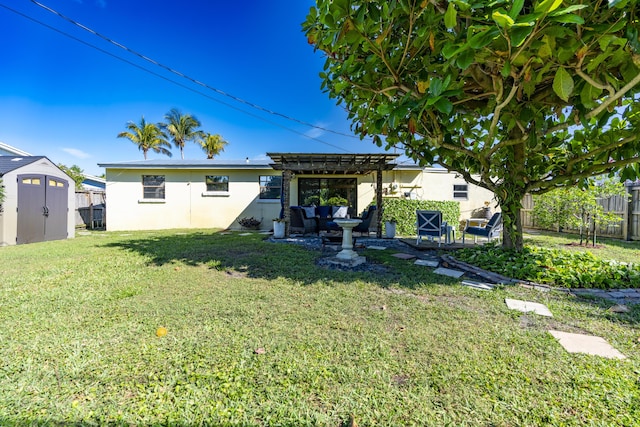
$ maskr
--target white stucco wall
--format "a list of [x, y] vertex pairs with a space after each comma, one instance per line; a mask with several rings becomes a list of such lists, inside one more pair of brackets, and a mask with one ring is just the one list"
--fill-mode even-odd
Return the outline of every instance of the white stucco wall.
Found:
[[[244, 217], [254, 217], [262, 220], [262, 228], [269, 230], [272, 226], [272, 219], [278, 216], [280, 211], [280, 200], [259, 200], [259, 175], [281, 175], [274, 170], [184, 170], [150, 169], [139, 170], [125, 169], [107, 169], [107, 213], [106, 218], [107, 230], [146, 230], [176, 228], [238, 228], [237, 219]], [[143, 200], [142, 175], [165, 175], [165, 200]], [[206, 175], [229, 175], [229, 192], [225, 194], [217, 194], [207, 193], [205, 179]]]
[[[107, 209], [106, 220], [107, 230], [113, 231], [166, 229], [171, 228], [240, 228], [236, 220], [243, 217], [254, 217], [262, 220], [261, 229], [272, 229], [272, 219], [280, 214], [280, 200], [259, 200], [259, 175], [280, 175], [280, 171], [269, 169], [147, 169], [107, 168]], [[463, 179], [445, 170], [432, 168], [423, 170], [409, 169], [383, 172], [383, 196], [405, 198], [405, 193], [411, 193], [411, 197], [424, 200], [454, 200], [460, 202], [461, 220], [470, 217], [472, 211], [482, 207], [484, 201], [492, 201], [494, 195], [485, 189], [468, 184], [468, 197], [464, 199], [453, 199], [453, 184], [466, 184]], [[358, 204], [355, 210], [360, 213], [375, 200], [376, 173], [364, 175], [340, 175], [335, 178], [353, 177], [357, 179]], [[165, 175], [165, 200], [143, 200], [142, 175]], [[207, 194], [205, 180], [206, 175], [229, 175], [229, 194]], [[290, 197], [291, 205], [298, 205], [298, 179], [318, 175], [300, 175], [291, 180]], [[495, 201], [491, 203], [494, 210]]]
[[72, 178], [67, 175], [47, 159], [44, 158], [32, 163], [21, 167], [5, 174], [2, 178], [5, 189], [5, 200], [3, 204], [3, 211], [0, 215], [0, 246], [15, 245], [17, 236], [17, 224], [18, 216], [17, 209], [18, 195], [17, 176], [24, 174], [41, 174], [59, 178], [67, 181], [69, 186], [68, 197], [67, 232], [68, 239], [75, 237], [75, 183]]
[[[466, 183], [462, 177], [454, 173], [450, 173], [443, 169], [435, 168], [426, 168], [422, 172], [411, 170], [390, 171], [385, 178], [385, 183], [397, 183], [397, 193], [393, 194], [388, 190], [386, 197], [404, 197], [405, 192], [413, 192], [418, 200], [455, 201], [460, 202], [460, 219], [470, 218], [472, 211], [483, 207], [485, 201], [489, 201], [493, 212], [500, 209], [495, 207], [497, 203], [492, 192], [481, 187]], [[454, 198], [454, 185], [467, 185], [467, 198]]]

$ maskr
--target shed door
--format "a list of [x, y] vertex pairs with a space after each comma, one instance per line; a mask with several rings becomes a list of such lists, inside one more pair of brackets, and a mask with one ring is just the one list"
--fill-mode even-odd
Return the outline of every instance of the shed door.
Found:
[[46, 191], [45, 240], [58, 240], [67, 238], [68, 192], [68, 182], [57, 177], [46, 176]]
[[17, 244], [38, 242], [48, 240], [66, 239], [67, 235], [68, 193], [68, 182], [59, 178], [36, 174], [18, 175], [18, 203]]
[[17, 221], [17, 244], [39, 242], [44, 240], [45, 232], [45, 220], [46, 188], [45, 175], [18, 175], [18, 196], [17, 200], [18, 204]]

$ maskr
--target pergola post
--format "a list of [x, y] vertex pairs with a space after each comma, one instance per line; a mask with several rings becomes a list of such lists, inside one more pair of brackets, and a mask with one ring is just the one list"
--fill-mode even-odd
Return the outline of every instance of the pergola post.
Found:
[[290, 236], [290, 185], [292, 174], [293, 173], [289, 170], [286, 169], [282, 171], [282, 195], [283, 199], [282, 202], [283, 216], [285, 223], [285, 236], [288, 237]]
[[378, 167], [376, 171], [376, 207], [377, 205], [376, 214], [376, 220], [377, 224], [376, 235], [377, 239], [382, 237], [382, 208], [383, 210], [382, 201], [382, 191], [383, 179], [382, 175], [383, 171], [382, 167]]

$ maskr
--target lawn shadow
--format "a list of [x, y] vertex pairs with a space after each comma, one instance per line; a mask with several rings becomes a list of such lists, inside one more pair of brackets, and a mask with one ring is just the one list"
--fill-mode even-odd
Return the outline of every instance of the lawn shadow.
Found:
[[320, 246], [316, 247], [296, 244], [276, 243], [268, 240], [266, 236], [256, 233], [249, 235], [242, 233], [216, 233], [192, 232], [192, 233], [168, 235], [155, 235], [139, 238], [135, 237], [103, 245], [137, 253], [147, 259], [147, 265], [154, 266], [181, 263], [192, 266], [204, 266], [220, 271], [225, 271], [232, 277], [260, 278], [270, 280], [283, 277], [307, 285], [322, 280], [337, 282], [351, 282], [358, 279], [375, 283], [382, 287], [399, 286], [412, 289], [430, 285], [459, 283], [457, 280], [435, 274], [430, 269], [413, 265], [413, 260], [408, 261], [387, 257], [369, 257], [366, 265], [350, 270], [333, 269], [318, 265], [318, 259], [335, 256], [335, 252], [322, 250]]

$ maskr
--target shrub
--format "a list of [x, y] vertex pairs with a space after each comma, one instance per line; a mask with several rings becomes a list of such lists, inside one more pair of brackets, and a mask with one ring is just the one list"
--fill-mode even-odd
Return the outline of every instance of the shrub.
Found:
[[460, 213], [460, 207], [459, 202], [449, 201], [415, 200], [388, 198], [383, 199], [383, 208], [382, 221], [396, 220], [396, 231], [398, 235], [416, 235], [416, 210], [437, 210], [442, 212], [443, 216], [443, 220], [451, 224], [458, 224]]
[[343, 197], [337, 196], [333, 196], [327, 200], [327, 205], [334, 206], [347, 206], [348, 204], [348, 200]]
[[239, 218], [238, 222], [242, 227], [250, 229], [256, 229], [260, 227], [261, 221], [253, 217], [244, 217], [240, 219]]
[[508, 277], [561, 287], [576, 288], [598, 288], [603, 289], [636, 287], [640, 285], [640, 264], [630, 264], [601, 260], [589, 252], [580, 252], [572, 253], [565, 250], [541, 248], [530, 246], [525, 246], [522, 252], [504, 249], [492, 243], [476, 247], [463, 249], [456, 252], [456, 258], [487, 270], [502, 274]]

